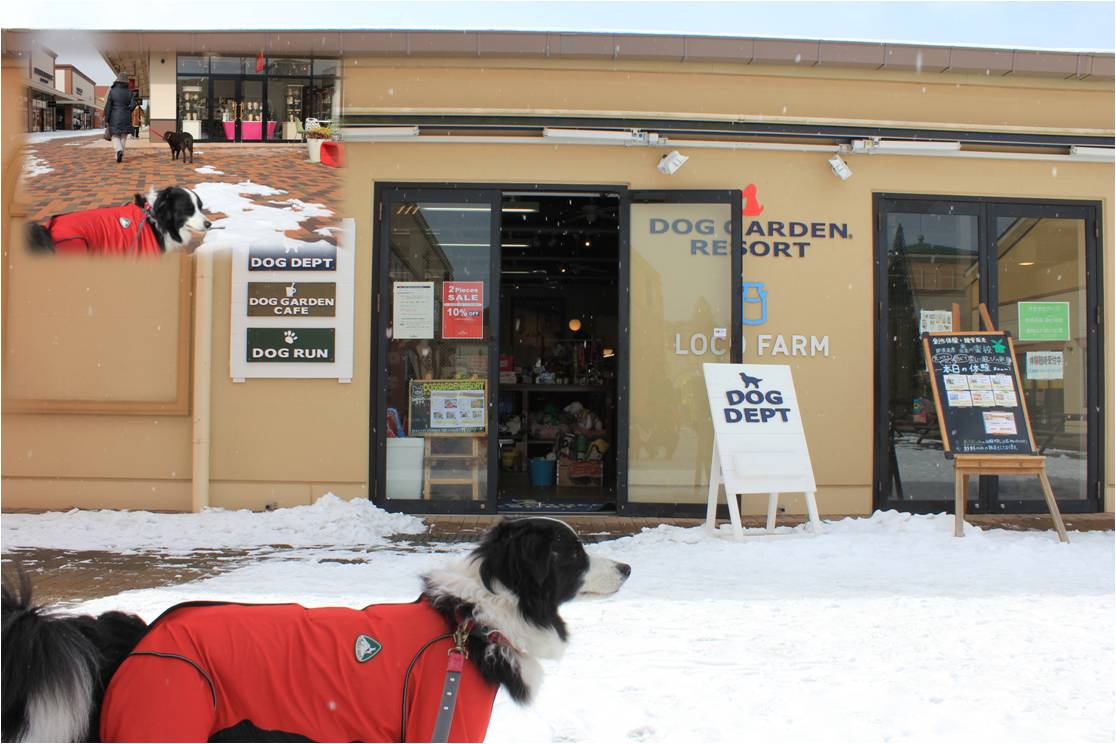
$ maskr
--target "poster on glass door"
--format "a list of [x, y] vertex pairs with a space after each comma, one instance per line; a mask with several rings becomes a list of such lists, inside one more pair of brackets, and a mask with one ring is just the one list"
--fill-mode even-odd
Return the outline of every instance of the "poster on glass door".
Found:
[[483, 289], [484, 283], [480, 281], [469, 282], [447, 281], [443, 283], [442, 328], [442, 339], [483, 339]]

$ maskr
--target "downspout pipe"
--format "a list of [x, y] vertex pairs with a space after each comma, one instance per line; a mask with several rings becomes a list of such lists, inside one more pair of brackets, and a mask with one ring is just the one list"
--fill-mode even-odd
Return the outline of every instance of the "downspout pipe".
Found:
[[191, 508], [196, 514], [210, 505], [210, 453], [213, 292], [213, 252], [206, 250], [194, 252], [194, 334], [192, 409], [193, 413], [193, 438]]

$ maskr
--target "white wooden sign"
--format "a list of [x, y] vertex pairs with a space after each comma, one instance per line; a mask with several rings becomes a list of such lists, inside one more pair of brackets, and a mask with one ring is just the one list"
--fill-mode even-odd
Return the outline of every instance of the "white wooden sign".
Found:
[[[343, 383], [351, 382], [353, 371], [355, 245], [355, 220], [346, 217], [341, 223], [340, 239], [335, 247], [323, 241], [309, 246], [287, 245], [264, 251], [257, 247], [243, 244], [233, 247], [230, 310], [230, 375], [234, 382], [244, 382], [249, 378], [334, 378]], [[249, 315], [249, 286], [251, 282], [272, 283], [281, 282], [289, 287], [288, 296], [276, 307], [299, 309], [299, 287], [311, 284], [333, 284], [328, 294], [335, 309], [332, 315], [285, 313], [267, 317]]]
[[769, 493], [767, 525], [769, 531], [774, 529], [779, 493], [800, 492], [805, 494], [811, 523], [815, 534], [821, 530], [815, 498], [816, 486], [790, 369], [787, 365], [704, 363], [703, 367], [715, 437], [709, 482], [706, 528], [713, 529], [720, 484], [724, 485], [735, 536], [742, 537], [738, 495], [748, 493]]

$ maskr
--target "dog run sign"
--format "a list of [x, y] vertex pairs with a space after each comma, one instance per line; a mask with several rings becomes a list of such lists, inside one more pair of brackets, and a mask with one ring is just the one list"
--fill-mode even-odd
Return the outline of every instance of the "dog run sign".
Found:
[[720, 485], [724, 484], [729, 512], [735, 536], [742, 537], [738, 498], [740, 494], [769, 493], [767, 524], [768, 531], [774, 530], [779, 493], [800, 492], [805, 494], [811, 524], [815, 534], [821, 530], [815, 498], [816, 486], [790, 369], [787, 365], [705, 363], [703, 367], [715, 437], [709, 481], [706, 528], [713, 530]]

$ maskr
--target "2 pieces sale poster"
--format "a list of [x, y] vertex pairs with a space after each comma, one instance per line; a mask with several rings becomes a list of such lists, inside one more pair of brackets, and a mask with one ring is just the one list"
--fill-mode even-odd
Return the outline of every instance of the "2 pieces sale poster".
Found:
[[483, 339], [484, 282], [480, 281], [471, 282], [447, 281], [443, 283], [442, 312], [442, 339]]

